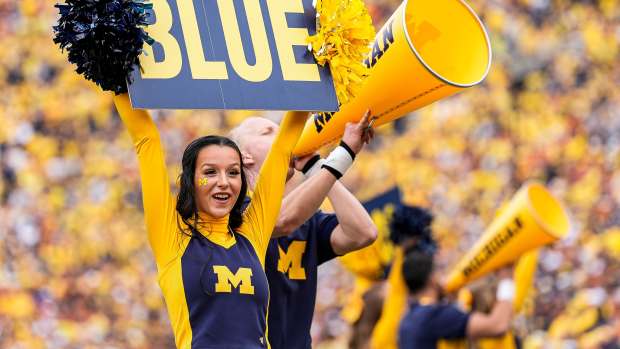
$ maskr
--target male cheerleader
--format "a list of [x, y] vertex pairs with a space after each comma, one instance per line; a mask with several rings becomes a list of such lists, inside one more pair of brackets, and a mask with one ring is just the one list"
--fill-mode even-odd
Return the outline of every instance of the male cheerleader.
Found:
[[[315, 303], [317, 283], [317, 270], [319, 265], [336, 257], [369, 245], [376, 239], [377, 230], [368, 214], [360, 203], [338, 180], [352, 164], [355, 156], [373, 136], [373, 131], [369, 126], [369, 118], [366, 114], [358, 124], [347, 124], [341, 143], [324, 159], [314, 155], [295, 162], [295, 167], [300, 170], [307, 179], [300, 184], [295, 179], [288, 182], [278, 221], [268, 248], [265, 266], [270, 288], [270, 299], [268, 317], [268, 336], [272, 349], [312, 348], [310, 330]], [[267, 119], [254, 117], [247, 119], [230, 133], [242, 151], [250, 187], [255, 183], [258, 172], [278, 130], [278, 125]], [[327, 195], [336, 214], [326, 214], [317, 210]], [[294, 171], [292, 167], [289, 172], [289, 180], [293, 175]]]
[[490, 314], [475, 312], [468, 313], [461, 310], [456, 305], [442, 301], [442, 289], [440, 285], [440, 276], [435, 267], [434, 257], [436, 250], [436, 244], [432, 236], [430, 228], [431, 220], [428, 220], [427, 236], [413, 240], [406, 249], [402, 267], [403, 276], [411, 298], [409, 308], [401, 321], [399, 330], [398, 343], [400, 349], [465, 348], [465, 340], [500, 336], [508, 331], [513, 312], [513, 306], [512, 302], [515, 294], [515, 287], [512, 278], [503, 278], [498, 284], [496, 301]]

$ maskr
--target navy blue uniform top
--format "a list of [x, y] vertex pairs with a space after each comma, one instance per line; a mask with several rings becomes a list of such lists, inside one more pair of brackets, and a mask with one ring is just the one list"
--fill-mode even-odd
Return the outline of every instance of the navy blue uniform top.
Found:
[[454, 305], [446, 304], [437, 304], [423, 305], [415, 302], [410, 305], [409, 310], [401, 321], [398, 341], [399, 349], [434, 349], [438, 348], [438, 342], [446, 340], [453, 341], [450, 346], [456, 346], [461, 344], [458, 340], [463, 341], [466, 337], [466, 329], [469, 318], [469, 314], [463, 312]]
[[310, 331], [315, 303], [317, 287], [317, 270], [319, 265], [336, 257], [330, 242], [330, 237], [338, 222], [335, 214], [326, 214], [319, 211], [290, 235], [283, 237], [271, 239], [268, 246], [265, 264], [265, 269], [270, 289], [270, 297], [268, 317], [268, 338], [273, 349], [286, 349], [311, 348], [311, 340]]
[[183, 286], [189, 313], [189, 321], [192, 332], [191, 348], [245, 348], [267, 348], [267, 343], [265, 338], [267, 305], [269, 297], [268, 283], [258, 257], [250, 241], [242, 235], [234, 232], [236, 243], [228, 248], [221, 246], [198, 234], [191, 238], [181, 260]]

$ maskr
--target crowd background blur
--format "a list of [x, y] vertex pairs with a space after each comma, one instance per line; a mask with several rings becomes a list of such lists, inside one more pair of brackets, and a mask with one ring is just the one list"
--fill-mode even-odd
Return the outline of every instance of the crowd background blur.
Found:
[[[423, 109], [380, 129], [379, 136], [358, 158], [343, 182], [364, 201], [397, 184], [405, 202], [430, 208], [436, 216], [434, 230], [441, 244], [441, 264], [449, 266], [471, 246], [500, 207], [526, 179], [542, 179], [571, 212], [574, 227], [569, 237], [542, 252], [533, 299], [514, 323], [527, 348], [616, 348], [620, 337], [620, 26], [620, 3], [616, 0], [475, 0], [470, 3], [488, 28], [495, 58], [488, 79], [478, 86]], [[52, 29], [58, 14], [52, 2], [39, 0], [0, 0], [0, 319], [0, 348], [171, 348], [174, 344], [145, 231], [136, 158], [129, 138], [113, 108], [111, 96], [77, 75], [52, 40]], [[321, 268], [313, 335], [317, 348], [346, 347], [351, 325], [342, 317], [353, 287], [353, 278], [338, 262], [332, 262]], [[178, 176], [181, 153], [189, 140], [210, 133], [224, 134], [250, 113], [214, 111], [153, 111], [165, 145], [172, 182]], [[366, 0], [377, 30], [399, 5], [398, 0]], [[277, 119], [281, 113], [267, 112], [261, 114]]]

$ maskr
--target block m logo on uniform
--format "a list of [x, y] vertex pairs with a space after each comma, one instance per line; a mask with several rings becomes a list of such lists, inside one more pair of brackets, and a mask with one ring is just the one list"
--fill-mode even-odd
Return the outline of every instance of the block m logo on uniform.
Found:
[[215, 292], [220, 293], [231, 293], [233, 288], [238, 288], [240, 294], [254, 294], [254, 287], [252, 284], [252, 271], [250, 268], [240, 267], [234, 275], [227, 266], [219, 265], [214, 265], [213, 270], [217, 277], [217, 282], [215, 286]]
[[306, 241], [293, 241], [288, 247], [285, 253], [278, 244], [279, 258], [277, 268], [279, 271], [285, 274], [288, 272], [288, 278], [295, 280], [305, 280], [306, 278], [305, 269], [301, 266], [302, 257], [306, 247]]

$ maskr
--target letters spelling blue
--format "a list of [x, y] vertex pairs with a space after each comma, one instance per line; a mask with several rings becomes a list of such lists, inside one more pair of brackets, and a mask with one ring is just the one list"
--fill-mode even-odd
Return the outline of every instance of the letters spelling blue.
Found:
[[304, 38], [316, 32], [315, 13], [311, 0], [153, 0], [152, 22], [147, 29], [156, 42], [152, 47], [145, 45], [145, 54], [141, 58], [142, 71], [137, 68], [132, 75], [133, 82], [129, 87], [132, 104], [135, 108], [164, 109], [258, 109], [283, 110], [337, 111], [338, 103], [328, 67], [320, 67], [306, 48]]

